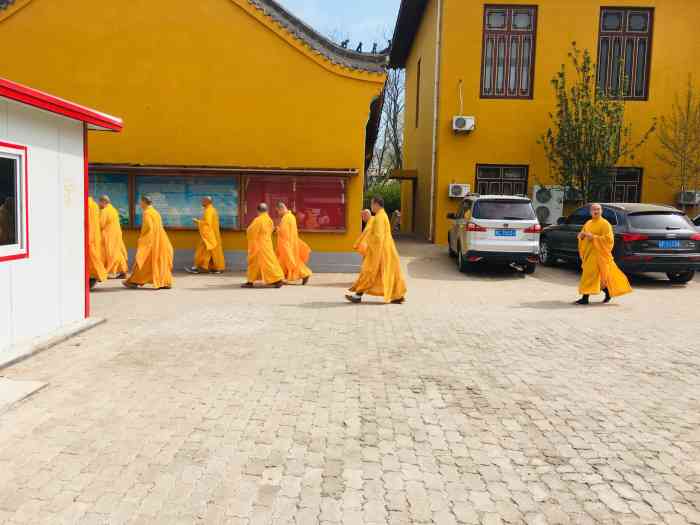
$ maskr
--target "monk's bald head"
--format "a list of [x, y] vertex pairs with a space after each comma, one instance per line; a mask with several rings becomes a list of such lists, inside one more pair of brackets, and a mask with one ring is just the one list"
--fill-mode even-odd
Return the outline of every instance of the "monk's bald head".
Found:
[[275, 206], [276, 206], [277, 213], [281, 216], [285, 214], [288, 210], [287, 205], [282, 201], [278, 201]]
[[102, 195], [99, 199], [98, 203], [100, 207], [100, 208], [104, 208], [108, 206], [111, 202], [111, 199], [106, 195]]
[[590, 212], [592, 217], [595, 218], [599, 218], [602, 214], [602, 208], [601, 204], [597, 203], [592, 203], [590, 206]]
[[263, 202], [263, 203], [258, 204], [257, 209], [258, 213], [262, 214], [263, 213], [267, 213], [269, 208], [267, 204]]
[[213, 198], [210, 196], [206, 196], [202, 198], [201, 203], [203, 207], [205, 207], [213, 203]]
[[361, 215], [362, 221], [366, 223], [367, 222], [371, 219], [372, 214], [370, 210], [368, 209], [364, 209], [361, 211]]
[[152, 205], [152, 198], [148, 195], [143, 195], [141, 196], [140, 201], [141, 207], [145, 209], [146, 208]]

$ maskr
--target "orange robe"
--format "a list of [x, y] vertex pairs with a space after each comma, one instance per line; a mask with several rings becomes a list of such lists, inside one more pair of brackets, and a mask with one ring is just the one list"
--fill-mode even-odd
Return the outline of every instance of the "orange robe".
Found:
[[296, 218], [291, 212], [287, 211], [283, 216], [277, 230], [278, 234], [277, 245], [277, 255], [287, 281], [295, 281], [309, 277], [313, 274], [306, 264], [310, 257], [311, 250], [309, 246], [299, 238], [297, 222]]
[[131, 276], [127, 279], [128, 283], [140, 286], [151, 283], [155, 289], [170, 288], [172, 284], [173, 248], [163, 226], [161, 217], [154, 207], [150, 206], [143, 211], [143, 222], [137, 245], [137, 251], [134, 265]]
[[205, 207], [202, 218], [196, 221], [200, 235], [200, 241], [196, 249], [194, 257], [194, 266], [200, 270], [209, 271], [221, 271], [225, 270], [226, 265], [220, 230], [220, 222], [218, 212], [214, 206], [210, 204]]
[[371, 230], [374, 219], [373, 215], [367, 222], [364, 229], [361, 234], [353, 245], [353, 249], [357, 251], [362, 257], [365, 257], [367, 253], [367, 239], [368, 235]]
[[109, 204], [100, 211], [100, 221], [102, 237], [102, 253], [105, 268], [108, 274], [114, 274], [118, 275], [128, 272], [128, 256], [126, 247], [124, 243], [119, 214], [112, 204]]
[[603, 218], [589, 220], [584, 226], [582, 231], [591, 233], [595, 236], [590, 240], [586, 239], [579, 240], [579, 252], [582, 262], [582, 274], [578, 291], [583, 295], [592, 295], [601, 293], [602, 288], [607, 287], [611, 296], [615, 297], [630, 293], [632, 289], [626, 276], [615, 264], [612, 252], [614, 245], [614, 235], [612, 227], [608, 221]]
[[91, 279], [101, 282], [106, 280], [108, 276], [103, 262], [102, 249], [102, 237], [100, 227], [100, 211], [99, 207], [92, 197], [88, 197], [88, 254], [87, 252], [88, 271]]
[[363, 261], [359, 277], [350, 290], [359, 293], [383, 297], [385, 302], [389, 302], [404, 299], [407, 289], [403, 278], [400, 261], [391, 232], [391, 225], [386, 213], [382, 208], [367, 225], [365, 229], [366, 234], [366, 254]]
[[274, 224], [268, 213], [263, 213], [253, 220], [247, 230], [248, 254], [247, 263], [248, 261], [247, 278], [248, 282], [253, 283], [256, 281], [261, 280], [268, 284], [274, 284], [284, 280], [284, 273], [275, 254], [272, 241], [272, 236], [274, 229]]

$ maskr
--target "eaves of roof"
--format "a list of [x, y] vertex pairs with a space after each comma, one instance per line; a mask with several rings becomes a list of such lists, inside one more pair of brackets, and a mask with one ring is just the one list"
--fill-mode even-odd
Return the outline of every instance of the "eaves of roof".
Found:
[[417, 34], [429, 0], [402, 0], [393, 37], [390, 57], [389, 62], [389, 67], [394, 68], [405, 68], [414, 40]]

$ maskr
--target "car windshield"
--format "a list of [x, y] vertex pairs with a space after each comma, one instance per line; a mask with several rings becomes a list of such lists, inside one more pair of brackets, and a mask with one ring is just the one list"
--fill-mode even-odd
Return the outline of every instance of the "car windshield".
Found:
[[530, 202], [521, 200], [480, 200], [475, 204], [472, 216], [476, 219], [509, 220], [535, 220], [535, 213]]
[[646, 213], [638, 213], [629, 215], [630, 226], [634, 229], [647, 230], [667, 230], [692, 229], [692, 226], [688, 218], [682, 214], [670, 212], [650, 212]]

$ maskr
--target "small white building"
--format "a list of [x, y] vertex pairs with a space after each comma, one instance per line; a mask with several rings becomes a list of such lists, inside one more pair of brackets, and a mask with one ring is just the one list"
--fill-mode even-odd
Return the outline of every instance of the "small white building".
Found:
[[0, 78], [0, 366], [19, 357], [53, 335], [81, 330], [90, 314], [88, 277], [86, 267], [88, 173], [87, 130], [121, 131], [123, 122], [119, 119]]

